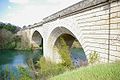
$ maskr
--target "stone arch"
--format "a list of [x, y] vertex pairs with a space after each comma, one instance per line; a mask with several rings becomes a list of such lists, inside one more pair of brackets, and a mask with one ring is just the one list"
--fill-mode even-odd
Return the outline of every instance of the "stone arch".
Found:
[[32, 48], [37, 48], [42, 47], [43, 49], [43, 38], [40, 33], [36, 30], [35, 30], [32, 35]]
[[[88, 63], [88, 61], [83, 48], [82, 47], [82, 46], [77, 38], [73, 33], [71, 33], [73, 32], [68, 29], [64, 27], [58, 27], [54, 29], [51, 33], [49, 37], [48, 42], [49, 45], [48, 45], [52, 55], [52, 59], [56, 61], [57, 62], [61, 61], [60, 57], [59, 52], [58, 52], [54, 50], [55, 44], [56, 46], [59, 41], [60, 37], [62, 37], [69, 48], [70, 52], [71, 55], [72, 53], [71, 60], [72, 58], [72, 60], [76, 67], [80, 67], [82, 63], [85, 65], [89, 64]], [[83, 57], [85, 57], [81, 60], [80, 61], [81, 57], [81, 56], [74, 56], [76, 57], [72, 56], [76, 54], [73, 54], [74, 53], [73, 48], [77, 48], [77, 46], [80, 48], [82, 48], [82, 50], [84, 53], [83, 52], [84, 56], [82, 56]], [[78, 45], [75, 45], [76, 44]]]

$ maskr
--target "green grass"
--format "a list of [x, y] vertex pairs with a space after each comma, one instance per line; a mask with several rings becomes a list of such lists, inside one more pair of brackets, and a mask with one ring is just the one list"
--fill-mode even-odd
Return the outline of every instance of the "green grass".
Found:
[[104, 64], [92, 66], [84, 67], [71, 71], [65, 72], [65, 73], [54, 77], [49, 80], [120, 80], [120, 62], [116, 62], [114, 63], [108, 64]]

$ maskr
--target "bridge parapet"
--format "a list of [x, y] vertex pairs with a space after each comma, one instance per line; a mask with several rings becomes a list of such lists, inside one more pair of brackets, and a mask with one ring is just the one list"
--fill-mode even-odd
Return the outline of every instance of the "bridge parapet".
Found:
[[35, 23], [35, 24], [30, 26], [30, 28], [39, 27], [43, 25], [44, 24], [42, 20], [41, 22], [37, 23]]
[[97, 4], [101, 4], [101, 6], [106, 4], [106, 3], [115, 1], [117, 0], [84, 0], [82, 1], [81, 1], [71, 6], [66, 8], [51, 15], [43, 19], [44, 23], [46, 23], [52, 21], [53, 21], [59, 18], [63, 18], [77, 14], [80, 12], [85, 12], [83, 11], [90, 10], [92, 7], [93, 9], [95, 5], [95, 7], [99, 5]]
[[118, 0], [84, 0], [82, 1], [81, 1], [73, 5], [66, 8], [51, 15], [47, 17], [43, 18], [43, 20], [37, 23], [35, 23], [35, 24], [30, 26], [30, 28], [38, 27], [41, 26], [46, 23], [57, 20], [58, 19], [59, 19], [71, 16], [77, 14], [81, 12], [83, 12], [87, 10], [90, 10], [94, 8], [108, 4], [110, 3], [108, 2], [113, 2]]

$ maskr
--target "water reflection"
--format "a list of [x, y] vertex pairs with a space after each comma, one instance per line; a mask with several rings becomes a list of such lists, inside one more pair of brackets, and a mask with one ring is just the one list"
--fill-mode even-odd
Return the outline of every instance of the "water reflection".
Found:
[[[15, 55], [13, 50], [9, 51], [10, 50], [0, 50], [0, 65], [9, 64], [7, 63], [12, 63], [12, 62], [14, 58], [13, 58]], [[11, 53], [12, 53], [12, 54], [11, 55]]]
[[88, 64], [88, 63], [84, 50], [81, 48], [72, 48], [71, 51], [71, 56], [73, 63], [75, 66], [76, 67], [84, 66]]
[[4, 70], [6, 67], [7, 66], [9, 66], [7, 67], [13, 71], [15, 71], [18, 67], [19, 66], [26, 68], [28, 67], [28, 65], [27, 61], [30, 59], [38, 60], [36, 59], [40, 58], [41, 54], [42, 56], [41, 50], [31, 51], [24, 51], [10, 50], [0, 50], [0, 67], [1, 67], [0, 71]]
[[16, 56], [15, 55], [13, 62], [12, 63], [13, 65], [11, 66], [19, 67], [17, 66], [21, 66], [25, 68], [26, 67], [28, 67], [25, 60], [25, 56], [24, 55], [20, 55], [20, 54]]

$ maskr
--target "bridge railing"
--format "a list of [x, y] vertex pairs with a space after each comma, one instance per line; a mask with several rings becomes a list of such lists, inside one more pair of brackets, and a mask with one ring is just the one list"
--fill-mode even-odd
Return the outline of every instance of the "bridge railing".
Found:
[[[92, 7], [102, 3], [108, 2], [110, 0], [85, 0], [81, 1], [71, 6], [66, 8], [51, 15], [43, 19], [44, 23], [46, 23], [52, 21], [53, 21], [59, 18], [63, 18], [77, 14], [80, 12], [82, 12], [86, 10], [87, 9], [91, 9]], [[115, 0], [111, 0], [113, 1]]]
[[[118, 1], [116, 0], [85, 0], [81, 1], [71, 6], [66, 8], [51, 15], [47, 17], [43, 18], [44, 19], [40, 22], [39, 23], [35, 23], [35, 24], [30, 26], [30, 28], [38, 27], [41, 26], [46, 23], [57, 20], [58, 19], [59, 19], [71, 16], [77, 14], [81, 12], [83, 12], [87, 10], [89, 10], [96, 7], [108, 4], [108, 2]], [[99, 5], [100, 4], [102, 5]]]

